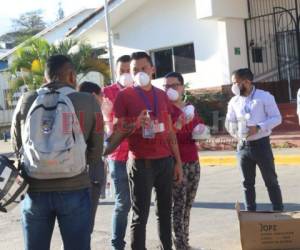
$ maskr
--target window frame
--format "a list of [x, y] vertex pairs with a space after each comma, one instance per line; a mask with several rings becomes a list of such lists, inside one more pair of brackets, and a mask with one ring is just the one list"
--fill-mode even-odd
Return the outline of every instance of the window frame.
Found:
[[[157, 49], [153, 49], [149, 51], [149, 53], [155, 67], [156, 67], [155, 62], [155, 53], [158, 52], [166, 50], [171, 50], [172, 52], [172, 57], [171, 55], [172, 61], [172, 71], [175, 71], [175, 65], [176, 67], [175, 60], [174, 48], [183, 46], [192, 45], [194, 50], [194, 59], [195, 71], [190, 72], [186, 73], [182, 73], [184, 74], [188, 74], [197, 72], [196, 71], [196, 64], [195, 47], [194, 42], [186, 42], [188, 43], [183, 43], [171, 46], [162, 47]], [[159, 79], [164, 77], [163, 76], [159, 76], [159, 78], [155, 72], [155, 79]]]

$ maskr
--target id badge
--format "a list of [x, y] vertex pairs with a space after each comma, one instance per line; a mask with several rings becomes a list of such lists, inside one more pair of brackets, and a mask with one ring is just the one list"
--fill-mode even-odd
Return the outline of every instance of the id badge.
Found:
[[143, 126], [142, 132], [143, 130], [143, 138], [149, 139], [153, 139], [155, 136], [155, 125], [154, 121], [151, 120], [149, 125], [148, 125], [144, 127]]
[[163, 122], [158, 122], [158, 120], [155, 120], [155, 121], [154, 125], [155, 123], [154, 128], [155, 133], [161, 133], [165, 131], [165, 127]]

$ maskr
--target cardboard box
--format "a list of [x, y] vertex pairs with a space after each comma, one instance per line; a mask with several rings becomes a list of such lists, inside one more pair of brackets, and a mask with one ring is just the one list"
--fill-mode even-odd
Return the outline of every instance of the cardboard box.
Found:
[[300, 212], [284, 212], [280, 213], [268, 212], [254, 212], [240, 211], [240, 207], [238, 203], [236, 207], [238, 215], [240, 227], [240, 233], [242, 248], [244, 250], [300, 250]]

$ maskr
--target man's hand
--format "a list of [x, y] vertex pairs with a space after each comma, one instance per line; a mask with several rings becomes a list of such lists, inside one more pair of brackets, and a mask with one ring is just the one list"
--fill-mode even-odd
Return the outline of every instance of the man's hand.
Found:
[[102, 103], [101, 108], [104, 120], [105, 121], [110, 121], [111, 119], [111, 115], [113, 108], [113, 103], [108, 99], [110, 98], [104, 97]]
[[128, 133], [125, 133], [121, 131], [114, 131], [110, 137], [105, 141], [107, 141], [107, 145], [105, 147], [103, 152], [103, 156], [109, 155], [110, 154], [120, 145], [123, 140], [127, 137]]
[[255, 126], [251, 126], [247, 127], [249, 128], [248, 136], [246, 137], [249, 137], [258, 133], [259, 129]]
[[176, 160], [174, 167], [174, 181], [175, 181], [177, 185], [181, 184], [181, 183], [183, 180], [183, 176], [182, 163], [177, 161]]

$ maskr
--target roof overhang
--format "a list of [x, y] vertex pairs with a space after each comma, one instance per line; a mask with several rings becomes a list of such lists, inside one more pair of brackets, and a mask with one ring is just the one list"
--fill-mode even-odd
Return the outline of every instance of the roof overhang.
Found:
[[[123, 20], [129, 16], [133, 13], [148, 0], [110, 0], [109, 3], [108, 9], [110, 16], [110, 24], [112, 28], [119, 24]], [[106, 32], [105, 19], [105, 10], [103, 6], [86, 18], [66, 34], [66, 37], [79, 37], [92, 29], [96, 29], [103, 32]]]

